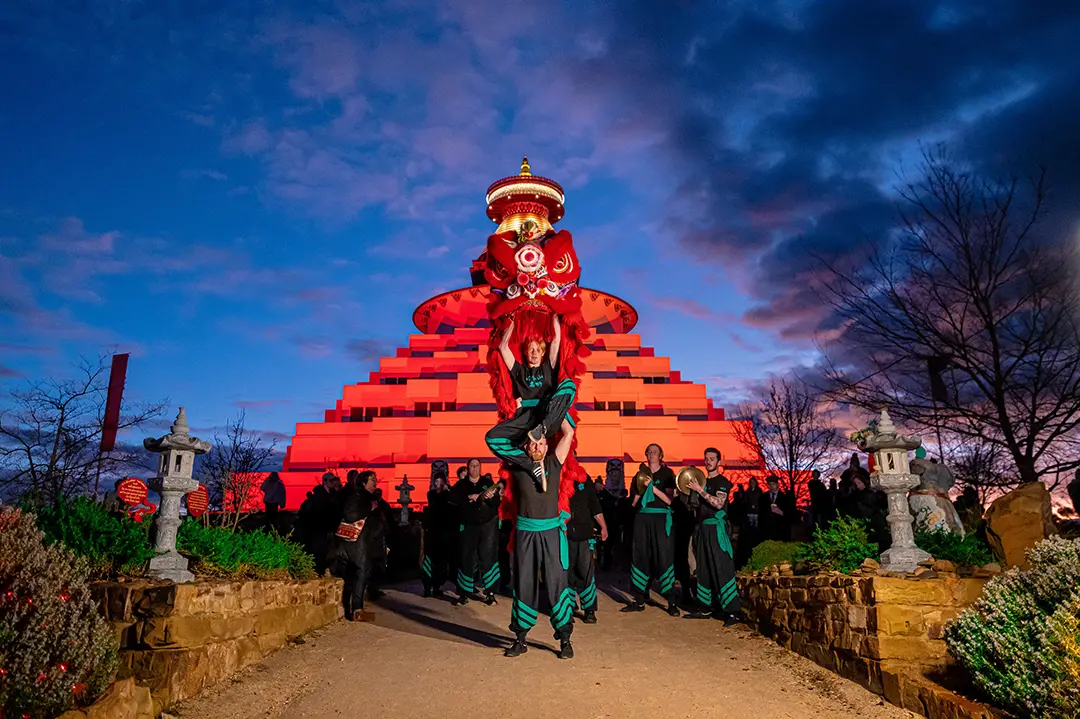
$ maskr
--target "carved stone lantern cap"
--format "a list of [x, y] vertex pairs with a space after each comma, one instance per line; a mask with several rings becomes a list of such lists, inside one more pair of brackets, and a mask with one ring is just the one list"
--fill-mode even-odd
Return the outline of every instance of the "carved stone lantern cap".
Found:
[[199, 454], [209, 452], [212, 446], [210, 442], [200, 440], [196, 437], [191, 436], [184, 406], [180, 407], [178, 414], [170, 429], [170, 433], [160, 438], [144, 438], [144, 448], [153, 452], [162, 452], [168, 450], [184, 450]]
[[907, 436], [899, 434], [888, 413], [886, 408], [882, 407], [876, 433], [867, 439], [864, 446], [866, 451], [874, 451], [892, 449], [914, 450], [921, 446], [922, 442], [921, 438], [913, 436]]

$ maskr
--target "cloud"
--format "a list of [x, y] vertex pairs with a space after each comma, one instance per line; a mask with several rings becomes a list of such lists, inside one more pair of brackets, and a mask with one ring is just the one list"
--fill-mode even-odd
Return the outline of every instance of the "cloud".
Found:
[[273, 408], [288, 405], [293, 401], [286, 399], [280, 399], [278, 400], [246, 400], [233, 402], [234, 406], [244, 410], [251, 409], [256, 410]]
[[197, 179], [208, 179], [216, 181], [224, 181], [229, 178], [226, 174], [217, 170], [209, 169], [199, 169], [197, 170], [184, 170], [181, 174], [184, 179], [194, 180]]
[[20, 378], [24, 376], [23, 373], [19, 372], [19, 371], [2, 364], [0, 364], [0, 378]]
[[383, 357], [394, 356], [394, 347], [388, 340], [380, 338], [360, 338], [349, 340], [345, 346], [346, 352], [355, 361], [362, 364], [369, 364], [377, 362]]

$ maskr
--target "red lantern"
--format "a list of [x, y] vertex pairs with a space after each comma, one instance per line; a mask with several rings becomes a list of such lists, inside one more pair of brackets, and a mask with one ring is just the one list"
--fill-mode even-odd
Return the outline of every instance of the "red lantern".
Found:
[[875, 453], [868, 453], [868, 472], [874, 472], [875, 470], [876, 462]]
[[203, 515], [206, 511], [208, 507], [208, 491], [204, 485], [199, 484], [198, 488], [187, 495], [187, 504], [188, 514], [193, 517], [197, 518]]
[[136, 506], [145, 502], [148, 496], [148, 488], [145, 482], [138, 478], [133, 477], [129, 477], [121, 481], [117, 489], [117, 493], [121, 500], [130, 506]]

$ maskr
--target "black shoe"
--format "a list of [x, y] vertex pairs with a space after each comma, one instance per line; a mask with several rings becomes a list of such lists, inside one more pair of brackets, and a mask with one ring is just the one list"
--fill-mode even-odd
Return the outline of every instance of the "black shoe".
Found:
[[739, 619], [736, 615], [732, 614], [725, 614], [723, 620], [725, 627], [730, 627], [740, 623]]
[[673, 617], [679, 617], [681, 614], [680, 610], [674, 602], [670, 602], [668, 605], [666, 610], [669, 615]]
[[574, 655], [573, 647], [569, 638], [561, 639], [561, 644], [558, 656], [561, 659], [572, 659]]
[[644, 611], [645, 607], [644, 603], [633, 602], [618, 610], [623, 613], [638, 612]]
[[432, 598], [441, 599], [445, 596], [443, 590], [439, 589], [434, 589], [431, 593]]
[[588, 624], [593, 624], [597, 623], [597, 619], [596, 615], [594, 611], [585, 611], [582, 619], [583, 623]]
[[517, 657], [527, 652], [528, 648], [523, 637], [518, 637], [511, 646], [504, 650], [504, 656], [509, 657]]
[[484, 600], [485, 604], [489, 606], [496, 604], [497, 602], [496, 596], [492, 593], [486, 593]]
[[546, 435], [546, 427], [541, 423], [528, 432], [528, 439], [532, 441], [537, 442]]
[[425, 598], [429, 598], [432, 597], [433, 593], [431, 589], [427, 587], [425, 587], [423, 591], [423, 595], [421, 595]]
[[463, 606], [469, 603], [469, 597], [462, 595], [458, 597], [455, 603], [458, 606]]
[[686, 614], [683, 618], [696, 619], [710, 619], [712, 614], [699, 610], [694, 611]]

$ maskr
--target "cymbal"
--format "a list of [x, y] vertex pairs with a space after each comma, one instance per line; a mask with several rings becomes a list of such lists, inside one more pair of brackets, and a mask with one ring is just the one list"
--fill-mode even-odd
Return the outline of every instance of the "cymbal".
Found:
[[706, 477], [703, 471], [695, 466], [689, 466], [681, 469], [676, 478], [676, 484], [678, 491], [684, 494], [689, 494], [690, 490], [689, 485], [692, 480], [696, 480], [699, 485], [705, 485]]
[[633, 482], [634, 485], [638, 494], [643, 492], [646, 486], [653, 478], [652, 472], [646, 466], [642, 466], [634, 477]]

